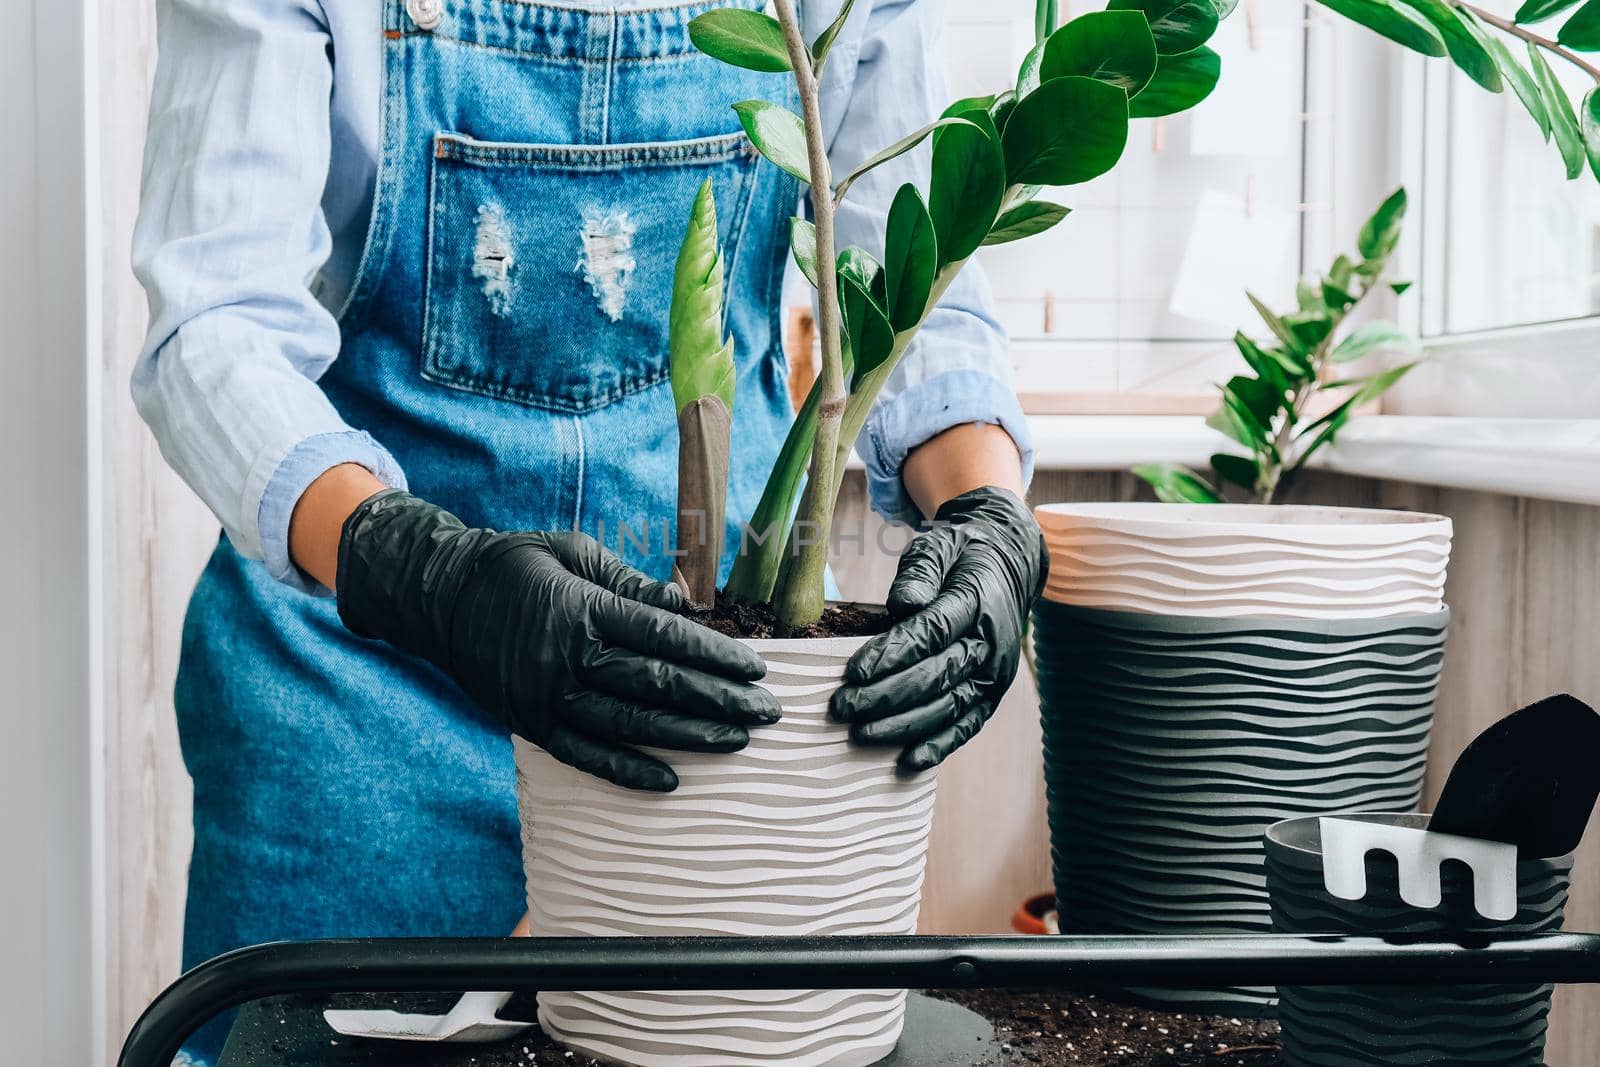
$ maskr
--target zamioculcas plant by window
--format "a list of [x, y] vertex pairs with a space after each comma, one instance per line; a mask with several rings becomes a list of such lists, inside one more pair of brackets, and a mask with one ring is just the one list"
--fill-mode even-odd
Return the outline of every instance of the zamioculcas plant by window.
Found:
[[[1501, 93], [1509, 85], [1547, 140], [1555, 140], [1569, 179], [1577, 179], [1587, 166], [1600, 178], [1600, 68], [1581, 54], [1600, 51], [1600, 3], [1595, 0], [1525, 0], [1509, 19], [1462, 0], [1319, 0], [1324, 6], [1412, 50], [1430, 57], [1446, 57], [1486, 91]], [[1577, 70], [1595, 83], [1576, 105], [1556, 76], [1551, 61]]]
[[1267, 326], [1268, 338], [1259, 342], [1240, 331], [1233, 339], [1252, 373], [1233, 377], [1221, 387], [1222, 404], [1206, 423], [1236, 441], [1247, 453], [1222, 452], [1211, 457], [1217, 480], [1212, 482], [1179, 465], [1158, 464], [1139, 467], [1134, 472], [1151, 484], [1160, 500], [1175, 503], [1219, 503], [1222, 499], [1220, 487], [1229, 483], [1246, 491], [1255, 503], [1270, 504], [1317, 452], [1332, 442], [1357, 408], [1379, 398], [1416, 365], [1415, 360], [1360, 376], [1337, 373], [1352, 362], [1380, 352], [1415, 352], [1417, 341], [1393, 323], [1377, 319], [1346, 331], [1346, 321], [1375, 291], [1406, 292], [1409, 282], [1385, 280], [1385, 274], [1400, 236], [1407, 205], [1407, 193], [1401, 188], [1387, 198], [1361, 228], [1355, 256], [1340, 254], [1324, 275], [1303, 277], [1297, 286], [1298, 308], [1284, 314], [1275, 313], [1252, 294], [1250, 299]]
[[[766, 159], [810, 186], [810, 218], [792, 222], [792, 251], [816, 291], [822, 358], [816, 385], [799, 411], [756, 510], [725, 591], [734, 599], [772, 605], [783, 627], [794, 629], [818, 620], [824, 608], [823, 579], [834, 507], [847, 457], [879, 393], [932, 308], [979, 247], [1030, 237], [1062, 221], [1070, 209], [1041, 196], [1044, 187], [1078, 185], [1108, 172], [1123, 154], [1131, 120], [1180, 113], [1205, 98], [1218, 81], [1221, 59], [1205, 44], [1234, 5], [1233, 0], [1112, 0], [1108, 10], [1079, 16], [1054, 30], [1054, 4], [1039, 4], [1038, 41], [1023, 61], [1014, 85], [1000, 86], [993, 95], [958, 100], [934, 119], [837, 178], [829, 170], [816, 88], [832, 42], [852, 10], [849, 2], [816, 41], [804, 41], [790, 0], [774, 0], [777, 17], [732, 7], [703, 13], [690, 26], [696, 46], [719, 60], [748, 69], [791, 74], [798, 90], [800, 115], [762, 99], [733, 104], [751, 141]], [[881, 261], [859, 247], [835, 248], [833, 213], [860, 175], [926, 142], [931, 140], [931, 168], [925, 189], [907, 182], [894, 197], [886, 218]]]

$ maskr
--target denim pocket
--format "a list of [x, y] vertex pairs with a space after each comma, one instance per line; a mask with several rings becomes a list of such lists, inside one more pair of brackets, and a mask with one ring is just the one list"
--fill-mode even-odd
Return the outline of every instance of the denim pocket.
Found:
[[709, 176], [716, 192], [722, 242], [732, 258], [749, 209], [758, 156], [742, 132], [673, 143], [568, 146], [489, 143], [443, 132], [433, 140], [421, 369], [425, 378], [453, 388], [560, 412], [588, 412], [664, 380], [668, 372], [668, 314], [674, 266], [696, 188]]

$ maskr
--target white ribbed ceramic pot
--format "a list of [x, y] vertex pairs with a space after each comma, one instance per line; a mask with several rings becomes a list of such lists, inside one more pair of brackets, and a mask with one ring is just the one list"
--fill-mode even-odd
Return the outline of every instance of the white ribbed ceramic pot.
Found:
[[[916, 928], [935, 785], [933, 773], [906, 779], [895, 774], [896, 749], [849, 745], [846, 728], [827, 720], [827, 700], [840, 683], [846, 661], [866, 638], [747, 641], [769, 665], [762, 684], [780, 699], [784, 718], [774, 726], [753, 728], [749, 746], [732, 754], [656, 753], [673, 765], [681, 784], [670, 794], [628, 791], [565, 766], [532, 744], [516, 740], [519, 802], [531, 929], [539, 936], [912, 934]], [[790, 1067], [863, 1067], [889, 1055], [899, 1038], [905, 1009], [905, 991], [726, 991], [711, 992], [544, 993], [539, 996], [539, 1022], [554, 1039], [595, 1058], [642, 1067], [731, 1067], [781, 1064]]]
[[1080, 607], [1163, 615], [1217, 618], [1371, 619], [1433, 614], [1442, 608], [1452, 533], [1451, 520], [1441, 516], [1381, 509], [1254, 505], [1186, 505], [1128, 502], [1047, 504], [1035, 509], [1052, 559], [1044, 599]]

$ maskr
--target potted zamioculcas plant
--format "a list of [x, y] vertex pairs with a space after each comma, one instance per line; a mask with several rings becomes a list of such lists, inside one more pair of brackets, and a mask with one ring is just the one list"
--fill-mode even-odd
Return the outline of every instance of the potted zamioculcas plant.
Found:
[[[1414, 341], [1381, 319], [1352, 327], [1352, 317], [1373, 295], [1406, 290], [1386, 275], [1407, 208], [1403, 189], [1386, 199], [1361, 229], [1354, 252], [1300, 283], [1297, 308], [1281, 315], [1252, 297], [1265, 325], [1261, 339], [1234, 338], [1249, 371], [1222, 385], [1222, 404], [1208, 422], [1234, 444], [1212, 458], [1216, 480], [1170, 464], [1138, 469], [1164, 503], [1057, 504], [1036, 509], [1053, 560], [1049, 583], [1034, 613], [1055, 880], [1061, 930], [1082, 933], [1216, 933], [1266, 931], [1270, 921], [1261, 833], [1273, 822], [1342, 810], [1410, 811], [1420, 798], [1448, 615], [1443, 600], [1452, 524], [1441, 516], [1382, 510], [1283, 505], [1282, 492], [1357, 411], [1413, 368]], [[1135, 990], [1167, 1005], [1249, 1011], [1270, 1005], [1268, 989]], [[1354, 372], [1375, 355], [1403, 352], [1396, 364]], [[1223, 487], [1250, 503], [1224, 503]]]
[[[678, 262], [671, 322], [671, 375], [680, 431], [679, 578], [707, 621], [748, 640], [768, 664], [764, 684], [783, 705], [779, 724], [752, 730], [747, 749], [717, 756], [673, 753], [679, 788], [666, 794], [628, 792], [569, 768], [529, 743], [516, 743], [531, 927], [543, 935], [718, 934], [901, 934], [915, 931], [935, 787], [932, 774], [897, 774], [893, 750], [856, 747], [826, 712], [850, 656], [880, 624], [881, 612], [826, 609], [824, 575], [834, 507], [846, 460], [878, 393], [947, 288], [980, 246], [1035, 235], [1062, 220], [1068, 210], [1039, 197], [1042, 187], [1080, 184], [1112, 169], [1124, 151], [1131, 119], [1181, 112], [1204, 98], [1218, 80], [1219, 58], [1204, 44], [1232, 4], [1123, 0], [1054, 28], [1054, 4], [1042, 4], [1038, 37], [1015, 81], [990, 96], [965, 99], [840, 178], [829, 173], [816, 84], [851, 4], [813, 41], [804, 40], [790, 0], [773, 0], [777, 17], [732, 7], [703, 13], [689, 27], [700, 50], [729, 64], [793, 76], [801, 114], [764, 99], [732, 104], [756, 151], [810, 188], [810, 218], [792, 222], [792, 253], [816, 291], [821, 360], [816, 386], [801, 406], [776, 461], [721, 595], [714, 587], [723, 545], [696, 532], [716, 528], [739, 416], [726, 385], [731, 356], [722, 331], [722, 267], [716, 243], [715, 188], [701, 188]], [[705, 993], [553, 993], [541, 997], [540, 1021], [557, 1040], [607, 1060], [633, 1064], [855, 1065], [876, 1062], [896, 1045], [904, 1018], [904, 991], [728, 991]], [[927, 184], [903, 184], [888, 210], [880, 257], [835, 245], [834, 210], [863, 173], [928, 141], [932, 146]]]

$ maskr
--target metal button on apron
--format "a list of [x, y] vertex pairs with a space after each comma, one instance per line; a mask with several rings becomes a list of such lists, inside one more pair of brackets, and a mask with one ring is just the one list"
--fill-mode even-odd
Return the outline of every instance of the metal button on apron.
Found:
[[421, 30], [430, 31], [437, 27], [443, 19], [444, 11], [443, 0], [406, 0], [405, 7], [410, 18]]

